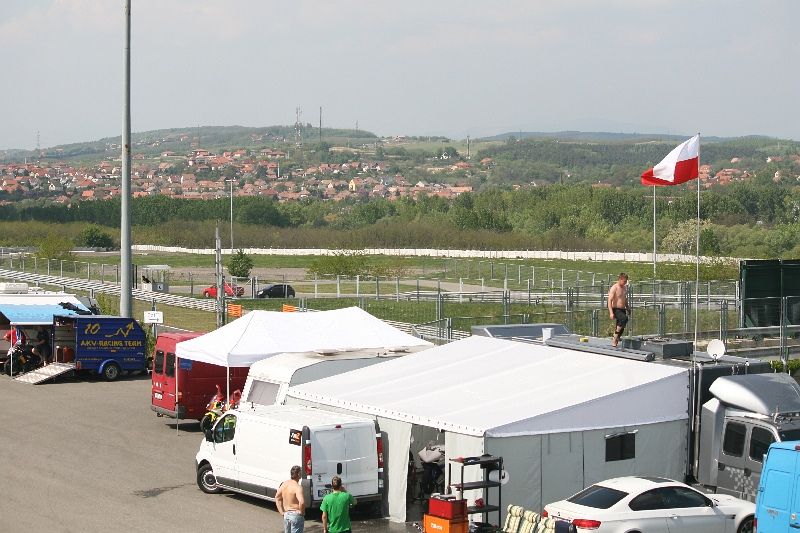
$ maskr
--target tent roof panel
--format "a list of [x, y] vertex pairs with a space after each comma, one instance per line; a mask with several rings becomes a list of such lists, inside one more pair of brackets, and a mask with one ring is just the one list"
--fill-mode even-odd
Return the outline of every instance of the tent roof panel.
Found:
[[482, 337], [471, 337], [466, 339], [344, 374], [293, 387], [289, 391], [290, 396], [463, 433], [478, 435], [487, 434], [498, 436], [552, 432], [592, 426], [595, 420], [607, 423], [624, 418], [613, 413], [625, 414], [625, 424], [642, 423], [686, 418], [687, 378], [684, 369], [565, 349]]
[[[48, 325], [53, 323], [53, 317], [56, 315], [75, 315], [78, 314], [61, 306], [56, 304], [0, 304], [0, 314], [6, 317], [9, 323], [13, 325]], [[81, 309], [86, 308], [78, 302]]]

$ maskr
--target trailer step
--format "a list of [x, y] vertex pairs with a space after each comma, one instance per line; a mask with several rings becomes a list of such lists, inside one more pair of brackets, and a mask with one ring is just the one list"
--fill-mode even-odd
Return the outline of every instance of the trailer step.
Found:
[[18, 376], [14, 378], [17, 381], [32, 384], [38, 384], [66, 373], [75, 370], [75, 363], [52, 363], [48, 365]]

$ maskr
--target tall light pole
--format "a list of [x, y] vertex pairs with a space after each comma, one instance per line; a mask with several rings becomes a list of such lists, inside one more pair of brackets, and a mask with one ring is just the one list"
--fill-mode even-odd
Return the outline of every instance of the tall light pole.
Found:
[[233, 238], [233, 183], [238, 180], [230, 179], [226, 179], [225, 181], [230, 183], [230, 245], [231, 253], [235, 252], [234, 251]]
[[132, 319], [132, 274], [131, 241], [130, 201], [131, 175], [131, 124], [130, 101], [130, 52], [131, 0], [125, 0], [125, 9], [124, 56], [123, 63], [124, 67], [123, 82], [124, 87], [123, 110], [122, 154], [120, 243], [121, 247], [120, 254], [121, 267], [120, 278], [120, 315]]

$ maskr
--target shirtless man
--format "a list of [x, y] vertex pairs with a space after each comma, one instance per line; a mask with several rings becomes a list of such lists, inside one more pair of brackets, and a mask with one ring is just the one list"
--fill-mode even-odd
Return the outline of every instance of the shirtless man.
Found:
[[276, 494], [275, 501], [278, 512], [282, 514], [284, 519], [284, 533], [303, 533], [304, 529], [304, 517], [305, 505], [303, 489], [299, 482], [301, 478], [301, 466], [293, 466], [290, 471], [290, 479], [282, 483]]
[[619, 275], [618, 280], [610, 289], [608, 295], [608, 308], [610, 318], [616, 322], [615, 330], [612, 342], [612, 347], [617, 347], [620, 338], [629, 319], [630, 307], [628, 302], [626, 285], [628, 280], [628, 275], [624, 272]]

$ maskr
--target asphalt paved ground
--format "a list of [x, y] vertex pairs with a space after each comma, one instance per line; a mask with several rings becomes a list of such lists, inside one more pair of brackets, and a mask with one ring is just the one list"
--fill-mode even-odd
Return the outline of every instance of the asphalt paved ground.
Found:
[[[0, 531], [5, 533], [24, 532], [217, 532], [282, 532], [282, 521], [272, 503], [234, 494], [208, 495], [201, 492], [195, 481], [194, 458], [202, 437], [197, 423], [182, 422], [177, 430], [173, 420], [157, 417], [150, 409], [150, 376], [124, 378], [114, 384], [96, 380], [67, 380], [36, 386], [15, 382], [5, 375], [0, 375], [0, 393], [3, 409], [0, 413], [0, 461], [2, 476], [0, 480]], [[392, 524], [386, 520], [354, 516], [353, 532], [419, 532], [412, 524]], [[320, 533], [322, 529], [318, 513], [311, 512], [307, 519], [306, 532]]]

